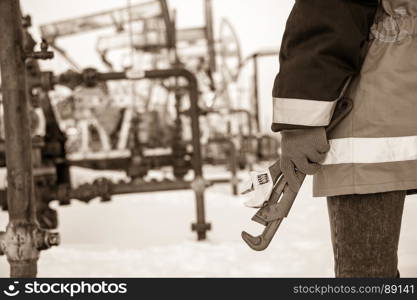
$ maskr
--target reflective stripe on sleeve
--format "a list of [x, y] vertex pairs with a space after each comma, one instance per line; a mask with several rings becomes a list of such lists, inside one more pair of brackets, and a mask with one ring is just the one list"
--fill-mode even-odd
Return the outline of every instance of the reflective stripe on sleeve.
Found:
[[361, 164], [384, 163], [407, 161], [417, 160], [417, 136], [410, 136], [406, 137], [369, 138], [347, 138], [331, 140], [329, 141], [331, 149], [322, 165], [353, 164]]
[[317, 127], [320, 126], [327, 126], [329, 125], [338, 102], [346, 93], [352, 81], [352, 77], [348, 77], [338, 98], [333, 101], [324, 101], [301, 99], [273, 97], [273, 123], [278, 124], [282, 124]]
[[280, 98], [273, 98], [273, 122], [279, 124], [287, 124], [305, 126], [328, 126], [331, 120], [338, 101], [333, 101], [329, 102], [325, 101], [319, 101], [298, 99]]

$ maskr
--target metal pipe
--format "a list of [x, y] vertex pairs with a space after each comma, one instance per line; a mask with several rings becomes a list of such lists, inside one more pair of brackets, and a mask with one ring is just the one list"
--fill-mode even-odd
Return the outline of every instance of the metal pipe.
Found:
[[253, 102], [254, 100], [253, 106], [255, 113], [255, 123], [257, 132], [261, 131], [260, 130], [260, 121], [259, 116], [260, 108], [260, 104], [259, 83], [259, 76], [258, 69], [259, 71], [258, 64], [258, 55], [255, 54], [253, 57], [253, 64], [254, 72], [253, 77], [254, 75], [254, 93]]
[[[231, 113], [239, 114], [237, 113], [241, 113], [245, 115], [247, 119], [248, 129], [248, 136], [244, 137], [246, 136], [242, 137], [247, 140], [249, 140], [248, 147], [247, 151], [251, 154], [253, 153], [253, 149], [251, 139], [252, 141], [253, 135], [254, 137], [253, 132], [252, 115], [250, 111], [243, 109], [236, 109], [231, 111], [233, 112]], [[250, 158], [248, 163], [249, 165], [249, 170], [252, 171], [253, 171], [254, 165], [253, 167], [254, 161], [251, 159], [253, 158]]]
[[210, 76], [214, 76], [213, 75], [216, 71], [217, 67], [216, 56], [215, 42], [214, 33], [214, 21], [212, 4], [212, 0], [205, 0], [205, 11], [206, 31], [206, 35], [208, 51], [209, 63]]
[[172, 77], [181, 77], [187, 80], [188, 84], [187, 88], [189, 93], [190, 101], [190, 113], [192, 129], [192, 136], [193, 150], [192, 161], [195, 174], [195, 179], [192, 186], [196, 196], [196, 203], [197, 223], [192, 225], [192, 229], [197, 232], [198, 240], [206, 240], [206, 232], [211, 229], [211, 225], [206, 222], [205, 217], [205, 204], [204, 193], [206, 185], [203, 175], [203, 167], [202, 169], [203, 162], [202, 151], [200, 138], [201, 134], [200, 127], [200, 121], [199, 119], [201, 114], [200, 109], [198, 104], [199, 96], [198, 81], [194, 74], [185, 69], [177, 68], [179, 69], [159, 70], [149, 71], [145, 72], [145, 77], [149, 79], [156, 78], [154, 79]]
[[192, 162], [195, 175], [195, 179], [192, 187], [196, 196], [196, 203], [197, 223], [192, 225], [192, 229], [197, 232], [198, 240], [206, 240], [206, 232], [211, 229], [211, 225], [206, 222], [205, 217], [205, 205], [204, 192], [206, 187], [206, 183], [203, 177], [203, 163], [202, 150], [200, 138], [201, 134], [200, 127], [200, 120], [199, 120], [201, 113], [199, 106], [199, 94], [198, 81], [194, 74], [187, 70], [182, 68], [174, 68], [176, 69], [158, 70], [154, 70], [145, 72], [145, 78], [150, 79], [160, 79], [172, 77], [180, 77], [186, 80], [188, 84], [187, 89], [189, 93], [190, 101], [190, 113], [192, 132], [192, 139], [193, 149]]
[[[39, 255], [34, 236], [32, 234], [36, 228], [35, 199], [32, 169], [31, 137], [30, 120], [28, 108], [26, 81], [26, 70], [24, 61], [23, 38], [19, 0], [1, 0], [0, 5], [0, 27], [3, 31], [0, 35], [0, 60], [2, 84], [2, 93], [4, 109], [5, 139], [5, 147], [7, 168], [9, 223], [7, 231], [3, 236], [3, 251], [7, 256], [11, 269], [11, 277], [35, 277], [37, 273], [37, 263]], [[18, 240], [13, 243], [13, 237]]]
[[10, 265], [10, 277], [27, 278], [36, 277], [37, 271], [37, 262], [41, 251], [59, 245], [59, 234], [41, 230], [36, 220], [36, 196], [33, 177], [33, 163], [39, 166], [39, 148], [33, 150], [31, 134], [31, 122], [29, 113], [30, 93], [29, 83], [27, 79], [27, 71], [28, 65], [24, 61], [29, 57], [40, 59], [49, 59], [54, 55], [46, 50], [45, 45], [41, 45], [41, 52], [33, 52], [34, 43], [32, 39], [22, 26], [22, 21], [19, 1], [13, 0], [0, 0], [0, 27], [3, 31], [0, 35], [0, 63], [2, 83], [2, 93], [4, 109], [5, 141], [5, 150], [8, 188], [7, 193], [7, 203], [9, 214], [9, 223], [5, 232], [0, 232], [0, 255], [6, 255]]
[[166, 35], [167, 45], [169, 49], [172, 49], [176, 47], [176, 36], [175, 38], [176, 32], [176, 26], [175, 24], [176, 22], [173, 16], [170, 15], [170, 10], [168, 6], [167, 0], [159, 0], [162, 13], [162, 18], [163, 16], [166, 31]]
[[[186, 80], [188, 84], [186, 88], [188, 91], [190, 99], [190, 115], [192, 123], [193, 143], [193, 166], [197, 176], [203, 176], [202, 163], [201, 143], [199, 138], [200, 134], [200, 125], [199, 118], [201, 114], [198, 103], [199, 99], [198, 81], [194, 74], [186, 69], [180, 68], [175, 68], [173, 69], [151, 70], [143, 72], [142, 74], [135, 74], [127, 72], [120, 72], [96, 73], [91, 75], [92, 79], [98, 81], [128, 80], [155, 79], [167, 79], [173, 77], [182, 78]], [[67, 82], [68, 78], [65, 74], [55, 79], [55, 83], [64, 84]], [[82, 74], [74, 74], [74, 76], [86, 77]]]
[[192, 132], [192, 141], [193, 149], [192, 162], [195, 178], [192, 187], [196, 195], [196, 201], [197, 223], [192, 225], [192, 229], [197, 232], [198, 240], [206, 240], [206, 233], [212, 226], [205, 221], [205, 207], [204, 192], [206, 187], [206, 183], [203, 176], [203, 160], [201, 143], [200, 138], [201, 134], [200, 127], [200, 117], [201, 113], [199, 105], [199, 94], [198, 81], [194, 74], [188, 70], [183, 68], [171, 68], [173, 69], [153, 70], [146, 71], [140, 74], [135, 74], [127, 72], [118, 72], [102, 73], [96, 72], [90, 69], [87, 73], [83, 74], [71, 73], [61, 75], [54, 79], [55, 83], [64, 84], [82, 83], [86, 79], [90, 81], [130, 80], [153, 79], [184, 78], [188, 83], [186, 87], [190, 98], [190, 113]]
[[254, 90], [254, 104], [256, 123], [256, 127], [258, 133], [260, 130], [260, 101], [259, 80], [259, 58], [262, 57], [277, 56], [279, 52], [280, 51], [270, 50], [264, 50], [266, 51], [261, 51], [256, 53], [252, 55], [254, 71], [254, 81], [255, 85]]

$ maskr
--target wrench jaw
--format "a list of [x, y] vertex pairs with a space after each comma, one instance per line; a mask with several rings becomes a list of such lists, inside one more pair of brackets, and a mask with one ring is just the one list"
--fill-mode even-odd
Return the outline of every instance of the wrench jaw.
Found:
[[244, 231], [242, 233], [242, 238], [247, 245], [253, 250], [258, 251], [264, 251], [268, 246], [265, 242], [262, 235], [255, 237], [248, 233]]
[[[246, 232], [242, 232], [242, 238], [250, 248], [256, 251], [263, 251], [267, 249], [275, 235], [283, 220], [283, 219], [287, 217], [296, 198], [297, 193], [292, 192], [283, 176], [281, 176], [275, 184], [269, 199], [265, 204], [252, 219], [254, 221], [266, 227], [260, 236], [254, 236]], [[305, 178], [304, 173], [300, 176], [303, 182]]]
[[252, 250], [260, 252], [266, 250], [269, 246], [282, 221], [284, 219], [279, 219], [269, 223], [268, 224], [261, 235], [255, 237], [250, 234], [246, 232], [242, 232], [242, 238], [245, 242]]
[[279, 202], [282, 196], [287, 185], [285, 180], [282, 176], [277, 178], [270, 196], [268, 200], [252, 219], [252, 221], [256, 222], [266, 227], [265, 228], [262, 234], [258, 236], [254, 236], [246, 232], [242, 232], [242, 238], [248, 246], [252, 249], [256, 251], [263, 251], [267, 249], [280, 225], [283, 219], [278, 219], [271, 221], [267, 221], [264, 217], [264, 211], [273, 205]]

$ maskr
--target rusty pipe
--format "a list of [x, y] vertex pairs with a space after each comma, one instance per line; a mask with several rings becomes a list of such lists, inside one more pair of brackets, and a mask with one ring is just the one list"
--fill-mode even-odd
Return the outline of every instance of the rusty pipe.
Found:
[[[35, 197], [32, 171], [31, 134], [26, 85], [26, 69], [24, 59], [25, 55], [24, 51], [22, 26], [19, 1], [11, 0], [1, 0], [0, 5], [0, 27], [3, 31], [0, 35], [0, 60], [2, 84], [2, 93], [4, 109], [6, 163], [7, 167], [9, 222], [7, 232], [2, 235], [2, 251], [6, 254], [10, 264], [12, 277], [35, 277], [37, 272], [37, 261], [39, 257], [39, 252], [36, 248], [31, 233], [36, 225], [35, 214]], [[8, 236], [13, 236], [23, 241], [21, 246], [15, 243], [11, 245], [6, 242]]]
[[32, 175], [31, 142], [30, 120], [28, 107], [26, 83], [26, 67], [23, 59], [24, 55], [22, 41], [22, 37], [20, 12], [18, 1], [10, 0], [2, 0], [0, 3], [0, 28], [2, 28], [2, 33], [0, 36], [0, 59], [2, 82], [2, 92], [4, 108], [5, 130], [6, 142], [5, 146], [8, 171], [8, 192], [9, 207], [11, 211], [10, 217], [14, 220], [19, 221], [34, 221], [34, 199], [32, 191], [33, 182]]
[[33, 178], [32, 163], [32, 144], [29, 108], [29, 98], [25, 60], [27, 56], [25, 44], [25, 34], [23, 30], [20, 8], [20, 2], [15, 0], [0, 0], [0, 27], [3, 31], [0, 35], [0, 64], [2, 84], [2, 93], [4, 112], [5, 138], [5, 154], [6, 158], [8, 190], [7, 195], [7, 203], [9, 214], [9, 223], [5, 232], [0, 232], [0, 254], [6, 254], [10, 267], [10, 277], [15, 278], [31, 278], [37, 276], [37, 262], [41, 251], [59, 243], [59, 235], [41, 230], [36, 220], [36, 197]]

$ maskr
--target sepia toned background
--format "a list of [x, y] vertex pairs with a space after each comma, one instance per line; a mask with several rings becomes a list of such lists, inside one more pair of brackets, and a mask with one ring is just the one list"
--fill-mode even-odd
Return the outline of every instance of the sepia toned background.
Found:
[[[39, 277], [333, 277], [333, 260], [325, 199], [312, 199], [311, 194], [311, 181], [307, 180], [289, 218], [284, 222], [271, 246], [265, 253], [255, 253], [241, 241], [240, 234], [243, 229], [257, 232], [262, 229], [249, 220], [256, 211], [244, 207], [242, 198], [231, 196], [228, 185], [215, 186], [207, 191], [207, 218], [214, 225], [207, 242], [195, 243], [195, 236], [190, 229], [190, 221], [195, 219], [193, 191], [118, 196], [110, 203], [93, 202], [87, 205], [74, 202], [73, 206], [59, 208], [62, 245], [42, 253], [39, 268]], [[222, 17], [227, 17], [235, 27], [240, 38], [245, 57], [259, 50], [279, 48], [287, 17], [293, 4], [291, 0], [213, 0], [216, 25]], [[25, 13], [31, 14], [33, 21], [33, 33], [39, 38], [37, 30], [40, 24], [79, 16], [126, 5], [126, 0], [22, 0], [22, 7]], [[400, 268], [403, 276], [417, 276], [417, 197], [410, 197], [406, 206], [400, 250]], [[58, 43], [84, 67], [103, 67], [95, 52], [95, 41], [89, 34], [64, 39]], [[260, 67], [261, 77], [260, 81], [262, 101], [262, 130], [268, 133], [271, 120], [271, 92], [273, 80], [279, 68], [277, 58], [268, 58], [261, 61]], [[203, 21], [203, 9], [201, 0], [170, 0], [170, 6], [176, 8], [179, 28], [200, 25]], [[77, 170], [75, 181], [89, 181], [102, 175], [90, 170]], [[68, 69], [59, 58], [51, 62], [44, 63], [45, 68], [60, 72]], [[0, 277], [7, 277], [9, 268], [3, 256], [0, 260]], [[0, 228], [4, 229], [8, 222], [7, 213], [0, 211]], [[123, 173], [111, 172], [112, 178], [124, 178]], [[0, 175], [4, 178], [4, 169]]]

